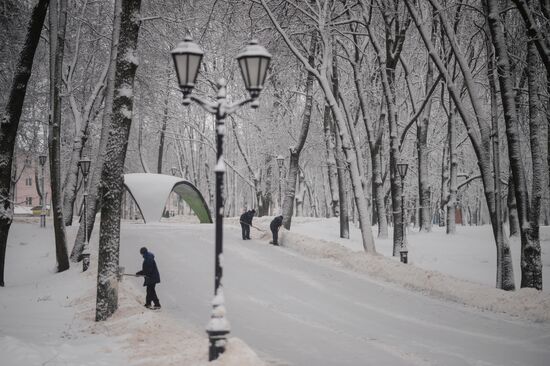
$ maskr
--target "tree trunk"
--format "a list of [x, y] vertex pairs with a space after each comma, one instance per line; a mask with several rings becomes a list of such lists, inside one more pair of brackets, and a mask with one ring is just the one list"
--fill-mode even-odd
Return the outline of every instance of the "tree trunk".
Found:
[[106, 151], [106, 157], [102, 172], [103, 194], [103, 200], [101, 210], [101, 222], [99, 244], [98, 269], [96, 313], [96, 321], [108, 319], [118, 308], [118, 283], [117, 279], [119, 259], [120, 222], [121, 214], [121, 201], [123, 189], [123, 182], [124, 164], [132, 119], [134, 79], [138, 65], [137, 47], [140, 24], [140, 10], [141, 0], [128, 0], [123, 2], [120, 21], [120, 30], [116, 64], [115, 89], [110, 134]]
[[[169, 78], [167, 78], [166, 85], [166, 91], [164, 105], [164, 112], [162, 121], [162, 125], [160, 133], [160, 139], [158, 151], [157, 168], [157, 173], [162, 175], [162, 168], [164, 151], [165, 135], [167, 127], [169, 107], [169, 99], [170, 93], [169, 82]], [[200, 146], [202, 149], [202, 144]]]
[[[431, 217], [429, 175], [430, 177], [429, 168], [428, 131], [431, 114], [432, 98], [428, 95], [433, 83], [433, 63], [428, 55], [427, 64], [428, 64], [425, 83], [425, 92], [426, 98], [429, 98], [422, 112], [417, 125], [418, 173], [418, 190], [420, 207], [419, 211], [420, 217], [420, 232], [431, 232]], [[430, 27], [432, 42], [436, 43], [437, 21], [437, 17], [433, 17], [432, 23]], [[449, 135], [449, 139], [454, 138], [454, 133]], [[447, 212], [447, 215], [454, 214], [454, 207], [451, 213]], [[454, 221], [454, 215], [451, 219]], [[451, 157], [451, 153], [448, 155]]]
[[542, 278], [542, 265], [540, 253], [540, 247], [539, 224], [541, 209], [545, 191], [548, 185], [548, 178], [549, 170], [547, 158], [548, 152], [545, 146], [548, 140], [548, 124], [545, 118], [542, 104], [540, 98], [541, 92], [538, 83], [539, 69], [538, 71], [537, 53], [534, 41], [530, 40], [528, 43], [527, 64], [529, 103], [529, 123], [532, 165], [532, 176], [531, 207], [529, 220], [530, 224], [526, 234], [528, 240], [526, 246], [522, 252], [522, 266], [524, 261], [526, 262], [525, 276], [522, 274], [522, 287], [533, 287], [541, 291], [543, 287]]
[[[300, 132], [296, 145], [290, 149], [290, 159], [283, 204], [282, 205], [283, 224], [286, 229], [290, 230], [293, 211], [293, 204], [295, 199], [297, 182], [299, 171], [299, 161], [300, 155], [308, 135], [311, 119], [313, 100], [313, 88], [314, 76], [311, 72], [307, 72], [305, 91], [306, 97]], [[317, 37], [315, 32], [313, 32], [310, 42], [308, 61], [309, 65], [313, 68], [317, 47]]]
[[[500, 137], [498, 121], [498, 113], [497, 92], [495, 78], [494, 52], [490, 44], [487, 44], [488, 64], [487, 68], [491, 99], [491, 116], [493, 155], [493, 163], [495, 191], [496, 197], [495, 203], [497, 242], [502, 242], [503, 245], [497, 245], [497, 263], [506, 263], [503, 261], [504, 255], [509, 255], [509, 245], [504, 234], [503, 224], [502, 197], [502, 192], [500, 178]], [[497, 269], [496, 277], [497, 287], [502, 287], [502, 281], [508, 278], [513, 278], [513, 266], [499, 265]]]
[[114, 84], [116, 69], [116, 64], [118, 40], [120, 29], [120, 14], [121, 0], [115, 0], [114, 7], [113, 25], [111, 47], [108, 72], [106, 79], [107, 84], [105, 90], [104, 103], [100, 141], [97, 155], [97, 159], [92, 159], [93, 167], [89, 180], [87, 205], [86, 220], [87, 228], [83, 220], [81, 220], [79, 228], [70, 257], [71, 261], [76, 262], [80, 260], [85, 243], [86, 232], [89, 239], [95, 224], [95, 220], [101, 200], [101, 173], [105, 159], [105, 155], [110, 128], [111, 124], [114, 93]]
[[519, 237], [520, 233], [518, 212], [517, 211], [517, 206], [514, 191], [513, 175], [510, 170], [509, 174], [508, 185], [507, 203], [508, 209], [509, 233], [509, 237]]
[[448, 144], [449, 166], [449, 193], [446, 205], [447, 210], [446, 215], [446, 234], [456, 234], [456, 218], [457, 196], [457, 167], [458, 165], [456, 149], [456, 114], [451, 105], [449, 110], [448, 127]]
[[[348, 170], [347, 163], [343, 155], [342, 146], [343, 146], [339, 129], [341, 126], [337, 129], [334, 123], [331, 123], [331, 127], [335, 130], [331, 133], [335, 138], [335, 150], [334, 154], [336, 161], [338, 186], [339, 208], [340, 214], [339, 218], [340, 224], [340, 237], [343, 238], [349, 239], [349, 206], [347, 194], [346, 174]], [[339, 96], [338, 62], [336, 44], [333, 36], [332, 43], [333, 50], [332, 55], [332, 73], [331, 77], [333, 93], [334, 96]], [[359, 174], [361, 177], [361, 181], [363, 181], [363, 174], [361, 174], [361, 164], [358, 164]], [[354, 143], [354, 152], [355, 154], [358, 147]], [[344, 128], [348, 131], [347, 123], [346, 121]], [[356, 155], [356, 160], [360, 157]], [[362, 187], [364, 190], [364, 186], [362, 183]]]
[[336, 159], [334, 155], [335, 147], [335, 138], [331, 124], [333, 123], [330, 113], [330, 106], [325, 105], [323, 117], [323, 127], [326, 151], [327, 173], [328, 178], [331, 202], [331, 217], [338, 217], [340, 214], [339, 210], [340, 210], [338, 190], [338, 181], [337, 176], [338, 176], [336, 164]]
[[65, 223], [63, 217], [61, 181], [61, 126], [62, 120], [60, 91], [61, 93], [64, 48], [67, 10], [67, 4], [66, 0], [52, 0], [50, 3], [49, 18], [50, 32], [50, 108], [48, 142], [49, 150], [51, 199], [52, 203], [52, 214], [55, 237], [57, 268], [59, 272], [69, 269], [69, 262], [65, 229]]
[[500, 89], [506, 127], [506, 133], [508, 144], [508, 152], [512, 173], [514, 180], [515, 193], [518, 210], [522, 248], [521, 263], [522, 276], [521, 287], [533, 287], [542, 291], [542, 272], [541, 251], [539, 238], [539, 227], [531, 225], [529, 220], [531, 216], [527, 192], [527, 184], [521, 154], [520, 138], [517, 114], [515, 106], [513, 85], [510, 73], [510, 64], [508, 56], [505, 37], [500, 19], [500, 12], [498, 0], [488, 0], [488, 15], [489, 25], [495, 50]]
[[0, 123], [0, 286], [4, 287], [4, 268], [8, 234], [13, 218], [13, 206], [10, 198], [12, 175], [12, 170], [15, 142], [28, 82], [31, 75], [35, 52], [38, 45], [49, 2], [48, 0], [40, 0], [33, 9], [29, 22], [23, 47], [18, 57], [16, 69], [5, 108]]

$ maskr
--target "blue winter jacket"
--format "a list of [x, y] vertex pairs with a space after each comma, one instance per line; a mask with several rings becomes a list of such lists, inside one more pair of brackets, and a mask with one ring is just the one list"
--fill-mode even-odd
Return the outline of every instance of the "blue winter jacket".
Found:
[[153, 253], [147, 251], [143, 254], [144, 262], [143, 260], [142, 270], [136, 273], [138, 275], [145, 275], [144, 286], [160, 283], [160, 276], [154, 257]]

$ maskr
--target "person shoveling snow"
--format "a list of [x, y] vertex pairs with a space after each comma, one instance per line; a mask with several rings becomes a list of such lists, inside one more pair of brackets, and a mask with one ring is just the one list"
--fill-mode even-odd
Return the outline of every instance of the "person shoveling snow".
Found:
[[[146, 286], [146, 296], [145, 307], [155, 309], [160, 309], [161, 307], [159, 300], [156, 293], [155, 287], [157, 283], [160, 283], [160, 275], [154, 258], [154, 254], [148, 251], [146, 247], [141, 247], [140, 252], [144, 259], [142, 266], [142, 270], [135, 273], [138, 276], [144, 276], [144, 286]], [[153, 301], [154, 306], [150, 306]]]

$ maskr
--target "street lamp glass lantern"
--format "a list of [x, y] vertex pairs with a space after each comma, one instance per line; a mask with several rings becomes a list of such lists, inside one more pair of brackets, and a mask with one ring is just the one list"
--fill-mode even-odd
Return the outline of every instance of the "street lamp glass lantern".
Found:
[[86, 158], [84, 158], [79, 161], [79, 166], [84, 177], [87, 177], [89, 173], [90, 168], [91, 160]]
[[39, 162], [41, 166], [44, 166], [46, 162], [47, 156], [45, 155], [39, 155]]
[[404, 163], [398, 163], [397, 166], [398, 171], [402, 179], [404, 179], [407, 173], [408, 168], [408, 164]]
[[176, 167], [172, 167], [171, 169], [171, 173], [174, 177], [175, 176], [177, 172], [177, 168]]
[[237, 58], [245, 86], [252, 98], [257, 98], [263, 87], [272, 55], [262, 46], [258, 44], [257, 40], [251, 40], [241, 53], [235, 58]]
[[276, 159], [279, 169], [282, 168], [282, 167], [284, 163], [284, 157], [280, 155], [276, 157]]
[[204, 52], [202, 50], [199, 45], [193, 42], [191, 37], [187, 36], [184, 41], [179, 43], [171, 52], [175, 67], [179, 86], [185, 97], [191, 93], [194, 87]]

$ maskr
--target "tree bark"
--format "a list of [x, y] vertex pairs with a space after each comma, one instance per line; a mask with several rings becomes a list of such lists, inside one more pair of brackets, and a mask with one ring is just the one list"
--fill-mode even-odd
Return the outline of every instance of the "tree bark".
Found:
[[548, 140], [548, 124], [544, 117], [544, 110], [539, 95], [541, 95], [538, 79], [539, 74], [538, 69], [537, 54], [536, 47], [532, 39], [528, 43], [527, 61], [529, 102], [529, 123], [532, 165], [532, 176], [531, 207], [529, 220], [530, 224], [526, 234], [528, 238], [528, 242], [522, 253], [525, 260], [525, 276], [522, 275], [522, 287], [534, 287], [541, 291], [543, 287], [542, 278], [542, 263], [540, 255], [540, 242], [539, 225], [541, 210], [544, 198], [544, 194], [548, 184], [548, 178], [549, 170], [547, 158], [548, 152], [545, 146]]
[[[503, 223], [502, 198], [502, 194], [500, 178], [500, 137], [498, 119], [497, 91], [495, 81], [496, 71], [494, 63], [494, 53], [491, 45], [487, 42], [488, 65], [487, 70], [490, 89], [491, 107], [491, 116], [493, 155], [493, 163], [495, 191], [496, 196], [495, 205], [497, 240], [499, 242], [503, 242], [507, 239], [504, 234]], [[496, 277], [497, 287], [501, 287], [503, 279], [513, 277], [513, 266], [498, 266]], [[497, 246], [497, 263], [503, 262], [506, 246]], [[510, 271], [510, 273], [503, 273], [503, 271]]]
[[[163, 160], [165, 140], [165, 135], [167, 127], [169, 107], [169, 100], [170, 92], [169, 83], [169, 79], [167, 76], [166, 87], [166, 91], [164, 103], [164, 112], [162, 121], [162, 125], [160, 133], [160, 138], [158, 151], [157, 168], [157, 173], [162, 175]], [[199, 147], [202, 148], [202, 143]]]
[[[428, 55], [427, 64], [427, 70], [425, 82], [425, 92], [426, 98], [429, 98], [420, 116], [417, 126], [417, 143], [418, 165], [418, 194], [420, 207], [419, 211], [420, 231], [427, 232], [431, 232], [431, 211], [429, 173], [429, 169], [428, 130], [430, 121], [432, 102], [433, 99], [429, 96], [430, 89], [433, 83], [433, 63]], [[436, 37], [436, 29], [437, 17], [433, 17], [432, 24], [430, 25], [431, 29], [427, 29], [431, 32], [432, 43], [435, 43]], [[453, 206], [452, 213], [447, 212], [448, 216], [450, 214], [454, 215], [454, 207]], [[454, 133], [449, 135], [449, 140], [454, 137]], [[450, 229], [454, 230], [455, 225]], [[447, 225], [447, 234], [449, 229]], [[452, 218], [454, 224], [454, 216]], [[450, 141], [448, 143], [455, 143]], [[450, 157], [452, 155], [450, 150]]]
[[507, 203], [508, 211], [509, 233], [509, 237], [519, 237], [520, 233], [518, 212], [517, 211], [517, 207], [514, 190], [513, 176], [510, 170], [509, 174], [508, 185]]
[[488, 0], [488, 19], [495, 51], [501, 96], [504, 112], [504, 118], [506, 125], [506, 133], [508, 144], [508, 153], [513, 177], [520, 224], [520, 230], [522, 246], [521, 265], [522, 274], [521, 287], [533, 287], [542, 291], [542, 265], [538, 223], [534, 227], [529, 219], [531, 215], [527, 193], [527, 184], [521, 154], [520, 138], [517, 114], [515, 105], [513, 85], [510, 72], [510, 64], [508, 56], [506, 42], [500, 19], [500, 8], [497, 0]]
[[331, 202], [331, 217], [338, 217], [340, 214], [339, 210], [340, 210], [338, 190], [338, 176], [336, 163], [336, 159], [334, 154], [335, 148], [335, 143], [334, 128], [330, 125], [333, 123], [329, 106], [325, 105], [323, 117], [323, 127], [325, 142], [327, 168], [327, 172]]
[[13, 218], [13, 205], [11, 201], [11, 193], [12, 170], [15, 142], [28, 82], [31, 75], [35, 52], [38, 45], [49, 2], [48, 0], [39, 0], [33, 9], [29, 22], [23, 47], [18, 57], [16, 69], [5, 108], [0, 121], [0, 286], [4, 287], [4, 268], [8, 234]]
[[67, 0], [52, 0], [50, 3], [49, 18], [50, 32], [50, 108], [48, 142], [49, 150], [51, 198], [52, 204], [52, 216], [55, 235], [57, 270], [59, 272], [69, 269], [69, 262], [62, 203], [61, 174], [61, 126], [62, 122], [61, 105], [62, 101], [60, 96], [62, 81], [62, 74], [64, 50], [67, 9]]
[[[334, 123], [331, 123], [331, 127], [335, 130], [331, 133], [335, 138], [335, 148], [334, 155], [336, 160], [339, 204], [340, 237], [343, 238], [349, 239], [349, 206], [347, 194], [346, 175], [348, 168], [347, 163], [343, 155], [342, 147], [341, 134], [339, 130], [342, 126], [336, 127]], [[332, 70], [331, 77], [333, 94], [336, 98], [339, 94], [338, 64], [334, 37], [332, 40]], [[359, 176], [364, 177], [361, 173], [360, 164], [358, 164]], [[348, 131], [346, 119], [344, 128]], [[354, 145], [354, 154], [358, 146]], [[360, 158], [356, 154], [356, 159]], [[364, 186], [362, 183], [362, 187], [364, 190]]]
[[[296, 195], [296, 189], [299, 170], [299, 161], [301, 152], [305, 144], [309, 130], [311, 119], [313, 100], [313, 91], [314, 75], [310, 72], [306, 71], [307, 73], [305, 89], [305, 93], [306, 97], [303, 117], [299, 136], [296, 145], [290, 148], [290, 157], [288, 173], [286, 183], [286, 187], [282, 206], [283, 224], [286, 229], [290, 231], [291, 225], [291, 221], [293, 213], [293, 206]], [[310, 42], [308, 61], [309, 65], [313, 68], [317, 47], [317, 39], [316, 32], [313, 32]]]
[[119, 259], [121, 204], [123, 189], [123, 182], [124, 164], [132, 118], [134, 81], [138, 63], [137, 47], [140, 24], [140, 12], [141, 0], [128, 0], [122, 2], [119, 40], [116, 63], [115, 89], [110, 134], [107, 144], [106, 157], [102, 172], [103, 191], [99, 245], [96, 312], [96, 321], [108, 319], [118, 308], [118, 283], [117, 279]]
[[448, 140], [449, 170], [449, 193], [446, 205], [447, 210], [446, 215], [446, 234], [456, 234], [456, 217], [457, 195], [457, 169], [458, 165], [456, 149], [456, 113], [451, 105], [450, 105], [448, 123]]

